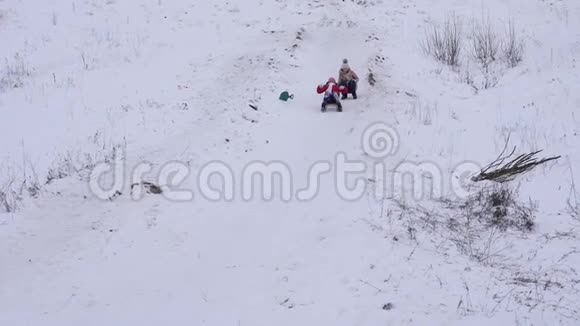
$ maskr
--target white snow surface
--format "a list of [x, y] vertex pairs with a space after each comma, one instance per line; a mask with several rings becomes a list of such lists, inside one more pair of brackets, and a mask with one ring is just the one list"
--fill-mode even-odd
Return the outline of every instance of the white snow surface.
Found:
[[[0, 214], [0, 325], [398, 325], [578, 325], [580, 321], [580, 224], [566, 211], [575, 172], [580, 175], [580, 2], [573, 0], [378, 0], [372, 1], [240, 0], [220, 1], [150, 0], [64, 1], [0, 0], [0, 103], [0, 189], [6, 193], [37, 181], [41, 189], [33, 196], [24, 191], [15, 211]], [[343, 200], [336, 194], [332, 174], [321, 176], [319, 192], [313, 200], [242, 199], [238, 179], [249, 162], [284, 162], [291, 170], [294, 191], [305, 186], [311, 164], [333, 160], [338, 152], [371, 165], [374, 161], [361, 148], [361, 134], [374, 122], [382, 122], [396, 129], [400, 142], [397, 151], [383, 161], [390, 172], [402, 162], [433, 162], [444, 176], [442, 195], [451, 195], [452, 170], [468, 161], [483, 166], [497, 157], [508, 133], [520, 152], [543, 149], [542, 155], [561, 155], [561, 159], [538, 168], [514, 182], [522, 199], [537, 202], [536, 228], [530, 233], [507, 232], [493, 249], [493, 260], [483, 264], [461, 253], [449, 243], [436, 243], [426, 231], [413, 238], [390, 200], [371, 196], [375, 176], [367, 170], [368, 194], [357, 200]], [[467, 33], [472, 20], [486, 15], [501, 30], [510, 19], [525, 42], [524, 61], [516, 67], [502, 72], [495, 87], [477, 92], [461, 81], [461, 73], [445, 67], [423, 54], [419, 45], [430, 22], [440, 22], [451, 12], [462, 18]], [[176, 201], [151, 193], [136, 201], [130, 195], [128, 175], [122, 196], [103, 201], [89, 190], [86, 168], [106, 159], [114, 146], [123, 154], [126, 169], [148, 161], [157, 169], [169, 162], [184, 162], [192, 171], [180, 187], [194, 190], [194, 200]], [[358, 100], [343, 100], [344, 112], [321, 113], [316, 86], [337, 73], [344, 57], [361, 78]], [[225, 162], [237, 177], [233, 201], [204, 199], [196, 185], [199, 170], [212, 161]], [[79, 171], [45, 184], [49, 174], [67, 162]], [[409, 195], [403, 183], [390, 190], [397, 199]], [[288, 103], [277, 99], [284, 89], [295, 95]], [[371, 70], [378, 82], [372, 87], [366, 80]], [[418, 204], [429, 205], [430, 199], [421, 199]]]

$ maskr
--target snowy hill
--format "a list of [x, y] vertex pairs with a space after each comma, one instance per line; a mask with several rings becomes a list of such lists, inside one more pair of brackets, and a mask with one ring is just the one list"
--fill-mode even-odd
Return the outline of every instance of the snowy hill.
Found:
[[[0, 241], [0, 325], [157, 325], [161, 323], [200, 325], [577, 325], [580, 321], [580, 213], [579, 196], [573, 192], [580, 168], [580, 4], [576, 1], [505, 0], [317, 1], [174, 1], [0, 1]], [[533, 211], [533, 225], [528, 229], [490, 226], [474, 218], [464, 206], [480, 188], [495, 189], [493, 183], [472, 183], [468, 177], [496, 159], [508, 140], [519, 154], [542, 150], [540, 157], [561, 156], [505, 184], [526, 214]], [[503, 40], [510, 22], [524, 45], [523, 61], [510, 68], [497, 59], [487, 73], [471, 58], [472, 32], [480, 21], [487, 21]], [[452, 15], [460, 21], [464, 45], [459, 66], [450, 67], [425, 54], [422, 47], [433, 26], [440, 26]], [[316, 86], [337, 75], [343, 57], [360, 76], [358, 100], [343, 100], [344, 112], [320, 112], [321, 95], [315, 94]], [[162, 194], [147, 192], [141, 181], [160, 186]], [[277, 98], [283, 90], [295, 96], [286, 102]], [[344, 172], [361, 168], [343, 179]]]

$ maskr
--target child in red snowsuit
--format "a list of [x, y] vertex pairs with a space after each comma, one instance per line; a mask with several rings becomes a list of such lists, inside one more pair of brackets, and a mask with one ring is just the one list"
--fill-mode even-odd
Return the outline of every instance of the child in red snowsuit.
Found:
[[340, 97], [339, 94], [348, 94], [348, 89], [343, 86], [338, 86], [335, 79], [331, 77], [324, 85], [318, 85], [317, 89], [317, 93], [320, 94], [324, 93], [324, 98], [321, 107], [322, 112], [326, 111], [327, 104], [337, 104], [337, 111], [342, 112], [342, 105], [340, 101]]

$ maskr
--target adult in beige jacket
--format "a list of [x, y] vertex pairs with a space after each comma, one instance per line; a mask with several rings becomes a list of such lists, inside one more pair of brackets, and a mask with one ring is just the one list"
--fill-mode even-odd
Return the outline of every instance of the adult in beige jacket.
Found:
[[[348, 88], [348, 93], [352, 94], [354, 99], [357, 99], [357, 86], [359, 79], [358, 75], [351, 69], [348, 63], [348, 59], [343, 59], [343, 63], [339, 71], [339, 86], [344, 86]], [[342, 99], [346, 99], [348, 96], [348, 94], [343, 94]]]

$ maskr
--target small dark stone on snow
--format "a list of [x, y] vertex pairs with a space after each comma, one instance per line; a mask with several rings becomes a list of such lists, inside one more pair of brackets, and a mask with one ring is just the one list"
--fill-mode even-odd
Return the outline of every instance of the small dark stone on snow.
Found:
[[225, 140], [226, 142], [230, 142], [230, 139], [226, 138]]
[[388, 303], [384, 305], [383, 305], [382, 309], [387, 311], [393, 309], [393, 305], [392, 303]]
[[397, 236], [394, 236], [393, 239], [394, 241], [398, 241], [399, 240]]

